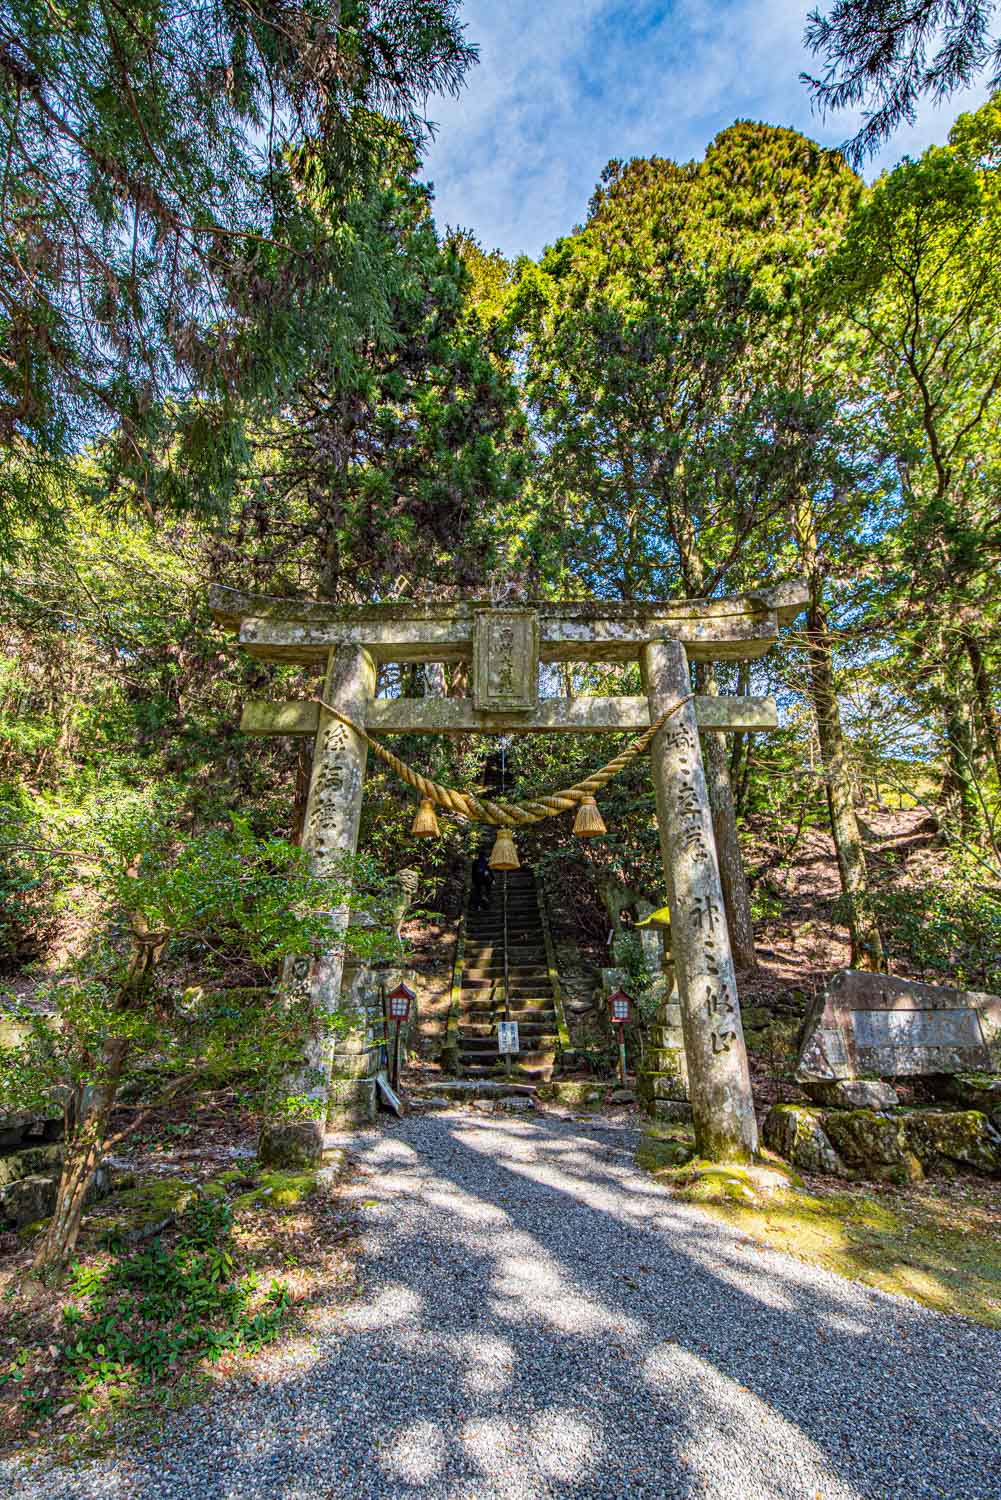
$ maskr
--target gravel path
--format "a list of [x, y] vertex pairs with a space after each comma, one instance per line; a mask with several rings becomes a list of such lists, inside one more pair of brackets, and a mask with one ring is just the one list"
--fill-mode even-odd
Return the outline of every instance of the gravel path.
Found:
[[1001, 1500], [1001, 1336], [841, 1280], [753, 1244], [672, 1199], [631, 1166], [632, 1134], [623, 1128], [540, 1117], [458, 1112], [408, 1119], [381, 1134], [354, 1138], [354, 1148], [373, 1173], [355, 1189], [365, 1229], [364, 1298], [349, 1308], [340, 1334], [322, 1339], [311, 1360], [276, 1386], [239, 1391], [174, 1419], [164, 1444], [69, 1471], [0, 1469], [0, 1496], [52, 1500], [325, 1500], [329, 1497], [439, 1497], [457, 1500], [593, 1497], [597, 1500], [926, 1500]]

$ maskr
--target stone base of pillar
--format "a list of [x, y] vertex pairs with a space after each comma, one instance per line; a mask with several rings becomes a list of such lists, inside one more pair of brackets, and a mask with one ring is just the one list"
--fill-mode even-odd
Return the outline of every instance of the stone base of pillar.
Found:
[[[412, 971], [397, 968], [376, 970], [361, 960], [349, 958], [345, 966], [341, 995], [342, 1008], [356, 1023], [347, 1034], [337, 1037], [332, 1055], [328, 1097], [327, 1125], [331, 1130], [341, 1130], [368, 1127], [376, 1120], [378, 1104], [376, 1074], [390, 1062], [395, 1035], [391, 1022], [387, 1027], [383, 1009], [383, 993], [393, 989], [403, 980], [414, 986], [415, 976]], [[401, 1033], [401, 1050], [404, 1056], [417, 1031], [418, 1018], [415, 1004], [409, 1021]]]
[[372, 1124], [376, 1118], [377, 1106], [377, 1084], [374, 1076], [348, 1079], [333, 1077], [329, 1083], [327, 1125], [329, 1129], [336, 1130], [364, 1127]]
[[637, 1093], [646, 1114], [653, 1119], [691, 1118], [688, 1072], [677, 992], [672, 982], [669, 996], [658, 1006], [657, 1019], [650, 1027], [641, 1068], [637, 1075]]
[[693, 1117], [691, 1104], [678, 1100], [653, 1099], [644, 1102], [644, 1112], [650, 1120], [662, 1122], [677, 1122], [690, 1123]]
[[323, 1153], [325, 1126], [321, 1120], [266, 1121], [262, 1126], [258, 1141], [258, 1158], [261, 1164], [280, 1169], [308, 1168], [319, 1164]]

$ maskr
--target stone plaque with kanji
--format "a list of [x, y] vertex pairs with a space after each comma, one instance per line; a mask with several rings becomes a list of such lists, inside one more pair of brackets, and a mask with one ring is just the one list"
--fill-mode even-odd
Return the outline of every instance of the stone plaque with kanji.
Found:
[[890, 976], [846, 970], [834, 975], [822, 999], [815, 1005], [805, 1024], [797, 1075], [803, 1081], [850, 1080], [861, 1076], [900, 1077], [992, 1070], [1001, 1066], [1001, 998], [992, 994], [964, 991]]
[[535, 610], [479, 610], [475, 616], [473, 662], [473, 697], [476, 710], [484, 712], [531, 712], [538, 705], [539, 625]]

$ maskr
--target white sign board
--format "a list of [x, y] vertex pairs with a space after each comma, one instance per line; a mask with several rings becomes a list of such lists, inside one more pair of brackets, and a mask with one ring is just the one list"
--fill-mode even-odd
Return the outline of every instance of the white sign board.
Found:
[[508, 1022], [500, 1022], [497, 1026], [498, 1049], [501, 1054], [517, 1053], [520, 1049], [518, 1030], [518, 1023]]

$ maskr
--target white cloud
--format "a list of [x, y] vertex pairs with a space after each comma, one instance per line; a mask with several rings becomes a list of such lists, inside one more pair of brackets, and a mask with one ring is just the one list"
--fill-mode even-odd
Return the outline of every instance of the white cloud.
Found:
[[[601, 169], [610, 158], [657, 154], [683, 160], [701, 157], [712, 136], [740, 117], [794, 127], [832, 146], [851, 135], [855, 120], [847, 113], [824, 122], [814, 115], [798, 73], [812, 63], [801, 42], [808, 0], [676, 0], [672, 5], [643, 0], [466, 0], [463, 15], [469, 38], [479, 44], [481, 60], [459, 99], [434, 100], [431, 112], [441, 127], [424, 172], [435, 183], [437, 222], [471, 228], [487, 248], [534, 255], [582, 219]], [[938, 108], [926, 107], [913, 128], [903, 128], [871, 168], [873, 173], [945, 136], [955, 114], [980, 102], [986, 91], [977, 89]]]

